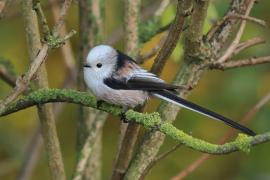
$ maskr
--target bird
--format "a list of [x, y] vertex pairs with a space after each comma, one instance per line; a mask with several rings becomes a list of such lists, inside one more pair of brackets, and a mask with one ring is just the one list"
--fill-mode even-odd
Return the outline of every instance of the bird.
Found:
[[94, 47], [90, 50], [86, 58], [83, 68], [84, 79], [87, 86], [92, 92], [98, 100], [105, 101], [109, 103], [121, 106], [126, 109], [129, 108], [134, 108], [145, 103], [150, 97], [156, 97], [179, 106], [206, 116], [212, 119], [220, 121], [248, 135], [253, 136], [257, 135], [252, 130], [238, 123], [215, 112], [207, 109], [194, 103], [177, 96], [177, 89], [182, 88], [181, 86], [172, 85], [167, 83], [156, 75], [144, 69], [137, 64], [136, 61], [129, 56], [111, 46], [102, 44]]

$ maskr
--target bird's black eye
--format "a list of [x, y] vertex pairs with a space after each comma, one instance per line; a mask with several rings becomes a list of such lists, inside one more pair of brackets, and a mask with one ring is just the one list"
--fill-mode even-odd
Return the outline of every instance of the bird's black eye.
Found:
[[100, 64], [99, 62], [96, 66], [96, 67], [101, 68], [102, 66], [101, 62]]

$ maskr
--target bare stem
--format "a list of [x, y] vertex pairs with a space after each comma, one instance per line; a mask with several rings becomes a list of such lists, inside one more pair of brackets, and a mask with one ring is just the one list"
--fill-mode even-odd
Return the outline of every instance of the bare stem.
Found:
[[256, 45], [265, 43], [266, 41], [264, 39], [258, 38], [253, 38], [251, 39], [250, 39], [244, 42], [238, 44], [238, 45], [232, 55], [233, 56], [240, 53], [242, 51], [248, 48]]
[[[30, 81], [31, 81], [33, 77], [46, 58], [48, 53], [49, 47], [49, 45], [47, 44], [43, 44], [39, 51], [37, 51], [33, 60], [30, 65], [29, 69], [25, 74], [24, 76], [23, 76], [17, 81], [16, 86], [12, 91], [4, 100], [0, 101], [0, 112], [10, 103], [14, 100], [26, 90]], [[61, 9], [61, 14], [58, 22], [54, 29], [54, 31], [57, 36], [58, 32], [57, 34], [56, 30], [58, 30], [58, 27], [62, 27], [59, 25], [62, 25], [62, 21], [64, 20], [64, 16], [66, 16], [67, 11], [71, 2], [71, 0], [66, 0], [63, 5]], [[72, 34], [74, 34], [74, 31], [67, 36], [66, 35], [65, 39], [71, 37]], [[64, 42], [61, 38], [60, 40], [61, 41], [60, 44], [62, 44]], [[59, 43], [55, 43], [56, 47]], [[46, 22], [44, 21], [40, 20], [43, 22]]]
[[[218, 63], [222, 63], [226, 61], [231, 55], [232, 54], [239, 43], [243, 33], [246, 26], [246, 20], [242, 20], [240, 25], [239, 30], [238, 30], [236, 35], [235, 38], [230, 45], [223, 54], [217, 61]], [[245, 16], [248, 16], [254, 4], [255, 0], [250, 0], [250, 1], [247, 7], [245, 14]]]
[[183, 144], [178, 144], [176, 145], [169, 150], [163, 153], [158, 156], [149, 164], [148, 165], [145, 169], [143, 173], [142, 171], [141, 179], [144, 179], [147, 174], [150, 170], [151, 169], [160, 161], [164, 159], [172, 153], [179, 149], [182, 145]]
[[243, 15], [239, 14], [232, 14], [227, 17], [229, 18], [238, 18], [240, 19], [249, 21], [257, 24], [261, 26], [266, 27], [267, 25], [265, 21], [257, 18]]
[[[74, 80], [76, 79], [77, 71], [75, 63], [76, 62], [73, 50], [69, 39], [65, 41], [65, 46], [64, 44], [61, 48], [61, 51], [65, 64], [68, 69], [69, 73], [71, 74], [71, 78]], [[58, 18], [59, 18], [60, 12], [60, 8], [58, 4], [53, 4], [56, 2], [53, 0], [49, 0], [49, 4], [50, 3], [54, 20], [55, 24], [56, 23]], [[60, 29], [59, 35], [63, 37], [66, 33], [67, 35], [67, 29], [65, 23], [63, 23], [63, 27], [61, 28]]]
[[[41, 128], [45, 146], [46, 147], [46, 151], [48, 155], [48, 161], [49, 167], [51, 174], [52, 179], [57, 180], [66, 180], [63, 161], [56, 129], [55, 120], [52, 111], [52, 105], [38, 105], [38, 113], [41, 124]], [[31, 60], [35, 62], [35, 57], [39, 50], [41, 46], [37, 17], [32, 9], [33, 5], [31, 0], [27, 0], [22, 2], [23, 9], [26, 33], [27, 38], [28, 42], [29, 54]], [[37, 79], [35, 82], [37, 88], [48, 88], [47, 72], [45, 66], [46, 65], [41, 65], [41, 66], [37, 73]], [[39, 11], [42, 12], [40, 7]], [[44, 16], [41, 17], [44, 18]]]
[[[232, 0], [229, 8], [227, 12], [223, 18], [222, 18], [221, 22], [212, 27], [208, 34], [208, 42], [211, 44], [212, 48], [212, 52], [214, 57], [218, 57], [224, 48], [226, 44], [225, 42], [228, 40], [231, 33], [237, 24], [239, 20], [239, 18], [226, 18], [232, 14], [236, 14], [243, 15], [247, 16], [249, 14], [250, 8], [249, 8], [251, 4], [254, 5], [254, 0]], [[244, 29], [244, 25], [240, 25], [243, 27], [240, 29]], [[243, 20], [241, 24], [245, 24]]]
[[14, 87], [16, 84], [16, 77], [15, 77], [11, 74], [10, 74], [6, 68], [2, 65], [0, 63], [0, 78], [2, 79], [11, 86]]
[[[139, 131], [140, 127], [138, 124], [128, 124], [128, 125], [121, 123], [119, 140], [118, 147], [119, 145], [119, 150], [117, 153], [115, 163], [113, 170], [111, 179], [114, 180], [122, 180], [127, 169], [132, 156]], [[133, 57], [136, 53], [137, 55], [139, 41], [138, 36], [138, 27], [139, 23], [138, 20], [140, 10], [140, 6], [141, 0], [127, 0], [125, 3], [125, 26], [124, 24], [125, 30], [125, 51], [129, 53]]]
[[[100, 133], [104, 123], [107, 116], [107, 115], [102, 112], [98, 112], [99, 115], [96, 115], [96, 119], [94, 119], [92, 124], [91, 125], [91, 131], [89, 131], [89, 134], [85, 141], [85, 143], [82, 148], [80, 153], [79, 156], [80, 157], [76, 167], [76, 170], [74, 175], [73, 180], [79, 180], [83, 179], [84, 174], [89, 172], [85, 172], [89, 159], [91, 156], [97, 156], [97, 154], [92, 155], [93, 153], [94, 144], [96, 143], [99, 132]], [[95, 179], [97, 179], [97, 177], [92, 176], [96, 173], [92, 172], [91, 177]]]
[[55, 26], [53, 28], [52, 33], [54, 36], [58, 36], [61, 29], [64, 23], [64, 21], [66, 17], [68, 11], [71, 5], [72, 1], [73, 0], [65, 0], [61, 8], [59, 16], [57, 21], [56, 22]]
[[[17, 179], [20, 180], [26, 180], [30, 179], [30, 177], [38, 160], [39, 160], [40, 153], [42, 146], [43, 143], [41, 135], [41, 131], [40, 126], [38, 126], [33, 134], [29, 145], [28, 146], [26, 150], [25, 157], [22, 163]], [[71, 75], [67, 75], [66, 78], [61, 86], [61, 87], [66, 88], [70, 88], [74, 87], [75, 82]], [[58, 118], [62, 110], [63, 110], [64, 104], [52, 104], [54, 105], [53, 110], [54, 108], [54, 112], [53, 112], [55, 116], [56, 122], [60, 119]]]
[[239, 60], [231, 61], [219, 64], [219, 63], [211, 65], [210, 64], [210, 68], [214, 69], [218, 69], [225, 70], [229, 69], [242, 67], [255, 65], [260, 64], [269, 63], [270, 61], [270, 56], [266, 56], [262, 57], [252, 57], [248, 59]]
[[[74, 178], [77, 179], [83, 178], [84, 179], [100, 179], [101, 173], [101, 159], [102, 151], [101, 153], [102, 143], [101, 139], [103, 123], [107, 118], [107, 114], [103, 112], [88, 108], [80, 107], [78, 117], [78, 158], [77, 167], [74, 173]], [[83, 72], [82, 68], [87, 55], [90, 49], [97, 44], [102, 42], [104, 36], [103, 31], [103, 21], [104, 15], [102, 10], [104, 1], [102, 0], [80, 0], [79, 2], [80, 24], [79, 22], [80, 40], [79, 58], [78, 81], [78, 89], [86, 91], [86, 89], [83, 76]], [[91, 147], [85, 149], [86, 143], [91, 143]], [[83, 152], [85, 154], [82, 159], [80, 154]], [[96, 127], [95, 124], [97, 124], [100, 123], [100, 125]], [[91, 132], [99, 132], [94, 134]]]
[[[188, 64], [183, 66], [182, 70], [177, 75], [175, 81], [176, 85], [194, 85], [191, 83], [196, 83], [201, 73], [195, 64], [189, 63], [192, 62], [194, 63], [199, 59], [194, 55], [201, 54], [201, 49], [202, 27], [205, 19], [208, 5], [208, 1], [197, 1], [194, 4], [194, 10], [191, 16], [189, 27], [192, 28], [187, 31], [186, 36], [186, 51], [186, 55], [185, 62]], [[155, 158], [160, 148], [164, 141], [165, 136], [161, 133], [156, 131], [157, 132], [147, 132], [142, 142], [139, 146], [139, 148], [131, 164], [125, 177], [127, 179], [140, 179], [142, 174], [148, 166]], [[162, 102], [157, 111], [160, 112], [162, 118], [169, 122], [173, 121], [176, 117], [179, 110], [179, 107], [163, 102]], [[183, 1], [182, 3], [184, 10], [190, 10], [190, 8], [193, 3], [192, 1]], [[186, 90], [181, 90], [181, 96], [188, 92]], [[190, 60], [190, 58], [194, 58], [194, 61]]]
[[186, 7], [182, 5], [183, 3], [182, 1], [178, 0], [177, 9], [176, 15], [174, 21], [171, 25], [166, 39], [162, 47], [154, 61], [154, 65], [152, 67], [151, 71], [156, 74], [159, 75], [167, 60], [175, 48], [183, 28], [184, 23], [186, 16], [190, 15], [191, 11], [191, 9], [190, 7]]

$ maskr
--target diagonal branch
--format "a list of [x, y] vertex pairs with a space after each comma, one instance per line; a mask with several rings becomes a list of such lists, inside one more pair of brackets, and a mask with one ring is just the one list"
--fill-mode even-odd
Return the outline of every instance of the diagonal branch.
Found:
[[238, 44], [238, 45], [235, 49], [235, 50], [232, 55], [233, 56], [240, 53], [242, 51], [250, 47], [260, 44], [266, 43], [266, 41], [265, 40], [258, 37], [254, 38], [253, 38]]
[[266, 27], [267, 25], [265, 21], [257, 18], [243, 15], [239, 14], [232, 14], [227, 17], [229, 18], [238, 18], [240, 19], [249, 21], [257, 24], [261, 26]]
[[[123, 179], [123, 177], [127, 169], [130, 162], [137, 139], [140, 128], [139, 124], [129, 124], [121, 123], [119, 136], [118, 147], [118, 151], [116, 156], [111, 179], [114, 180], [119, 180]], [[125, 19], [124, 17], [125, 25], [125, 51], [132, 55], [137, 54], [139, 42], [138, 32], [139, 18], [141, 0], [127, 0], [125, 3]]]
[[[202, 32], [202, 28], [206, 14], [208, 6], [208, 1], [186, 1], [182, 1], [182, 5], [184, 6], [183, 10], [190, 10], [190, 8], [193, 4], [193, 12], [190, 17], [188, 26], [191, 28], [186, 31], [185, 38], [186, 42], [185, 46], [186, 48], [184, 64], [181, 69], [176, 76], [174, 82], [178, 85], [183, 85], [187, 86], [192, 85], [198, 81], [201, 71], [198, 71], [197, 65], [196, 65], [199, 58], [196, 55], [200, 54], [201, 46]], [[140, 179], [142, 172], [145, 172], [145, 168], [154, 160], [160, 148], [163, 143], [165, 138], [164, 134], [157, 131], [152, 131], [146, 133], [131, 164], [125, 177], [131, 179]], [[158, 109], [158, 113], [159, 111], [163, 120], [167, 122], [172, 122], [176, 117], [179, 110], [179, 107], [166, 102], [162, 102]], [[185, 90], [181, 90], [180, 95], [183, 97], [188, 91], [186, 88]]]
[[[207, 39], [210, 39], [207, 41], [211, 44], [213, 56], [216, 57], [218, 57], [220, 53], [225, 48], [223, 47], [227, 44], [225, 43], [229, 38], [231, 33], [236, 26], [239, 19], [233, 18], [228, 18], [220, 23], [218, 23], [215, 27], [214, 25], [210, 31], [211, 32], [212, 30], [211, 36]], [[252, 7], [254, 4], [254, 0], [231, 0], [231, 3], [229, 8], [223, 19], [232, 14], [241, 14], [239, 15], [246, 14], [246, 13], [248, 9], [247, 7], [252, 3]]]
[[216, 69], [225, 70], [235, 68], [250, 66], [261, 64], [270, 63], [270, 56], [266, 56], [262, 57], [252, 57], [248, 59], [246, 59], [234, 61], [233, 60], [228, 62], [222, 63], [221, 64], [217, 63], [211, 64], [209, 67], [212, 69]]
[[[159, 131], [165, 135], [170, 137], [176, 141], [194, 150], [206, 153], [219, 155], [231, 153], [237, 151], [249, 152], [251, 147], [255, 145], [270, 141], [270, 132], [269, 132], [252, 137], [241, 134], [234, 140], [223, 145], [213, 144], [197, 138], [191, 136], [176, 128], [172, 124], [161, 119], [158, 113], [156, 112], [148, 114], [149, 113], [140, 113], [132, 110], [128, 110], [125, 114], [128, 123], [137, 123], [143, 125], [146, 129], [154, 131]], [[46, 89], [41, 89], [30, 93], [26, 96], [18, 100], [7, 107], [5, 109], [0, 115], [1, 116], [7, 115], [32, 106], [44, 104], [54, 102], [65, 102], [77, 104], [94, 108], [107, 112], [119, 117], [122, 113], [121, 108], [104, 102], [97, 108], [97, 102], [95, 97], [91, 96], [85, 92], [79, 92], [74, 90]]]
[[154, 61], [154, 64], [151, 69], [151, 72], [156, 73], [154, 74], [160, 75], [161, 71], [165, 64], [167, 60], [173, 51], [179, 39], [184, 25], [185, 19], [187, 16], [191, 14], [191, 10], [190, 6], [185, 7], [183, 4], [186, 4], [179, 0], [178, 0], [177, 9], [176, 15], [174, 21], [171, 25], [166, 39], [157, 56]]
[[[170, 179], [173, 180], [180, 180], [185, 178], [186, 177], [195, 170], [203, 163], [210, 158], [210, 154], [203, 154], [191, 164], [184, 169], [177, 175]], [[247, 124], [254, 116], [266, 103], [270, 101], [270, 92], [269, 92], [261, 99], [245, 114], [240, 121], [243, 124]], [[220, 141], [222, 143], [226, 142], [235, 132], [234, 130], [230, 130]]]
[[11, 86], [14, 87], [16, 84], [16, 77], [9, 73], [8, 70], [4, 67], [5, 66], [0, 64], [0, 79], [2, 79]]
[[57, 21], [56, 22], [55, 26], [53, 28], [52, 33], [54, 36], [58, 36], [62, 27], [64, 23], [65, 17], [66, 19], [67, 14], [72, 2], [72, 0], [65, 0], [60, 10], [60, 13]]
[[[12, 91], [4, 100], [0, 101], [0, 113], [3, 109], [3, 108], [14, 100], [26, 90], [29, 83], [33, 78], [39, 68], [46, 58], [50, 47], [49, 46], [50, 43], [46, 44], [43, 44], [43, 45], [40, 50], [36, 56], [33, 60], [28, 71], [19, 79], [16, 85]], [[57, 35], [59, 30], [62, 25], [64, 19], [68, 10], [72, 0], [65, 0], [65, 1], [61, 9], [61, 14], [59, 19], [54, 29], [54, 34]], [[57, 46], [60, 42], [60, 46], [67, 39], [71, 37], [74, 33], [74, 31], [72, 31], [72, 32], [61, 39], [55, 42], [50, 42], [55, 46]]]
[[214, 33], [216, 33], [218, 29], [220, 29], [222, 25], [226, 22], [231, 19], [240, 19], [250, 21], [257, 24], [262, 26], [265, 27], [267, 26], [266, 22], [263, 20], [252, 17], [239, 14], [229, 14], [225, 16], [224, 16], [220, 22], [218, 21], [208, 32], [206, 36], [207, 40], [211, 39], [213, 37]]
[[[216, 60], [216, 62], [221, 63], [225, 62], [232, 54], [237, 47], [237, 45], [238, 45], [243, 34], [244, 30], [246, 26], [246, 20], [242, 20], [240, 26], [234, 39], [226, 50], [221, 57], [220, 56], [218, 60]], [[245, 13], [245, 16], [248, 16], [255, 2], [255, 0], [250, 0]]]

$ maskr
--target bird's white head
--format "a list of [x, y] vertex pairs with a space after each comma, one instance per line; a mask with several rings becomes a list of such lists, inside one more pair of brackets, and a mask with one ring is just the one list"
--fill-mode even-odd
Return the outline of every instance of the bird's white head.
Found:
[[89, 54], [87, 56], [86, 62], [84, 66], [84, 77], [87, 79], [92, 78], [90, 79], [100, 80], [104, 81], [103, 80], [111, 75], [115, 68], [115, 66], [117, 62], [117, 54], [118, 54], [116, 50], [110, 46], [106, 45], [98, 45], [90, 50]]

